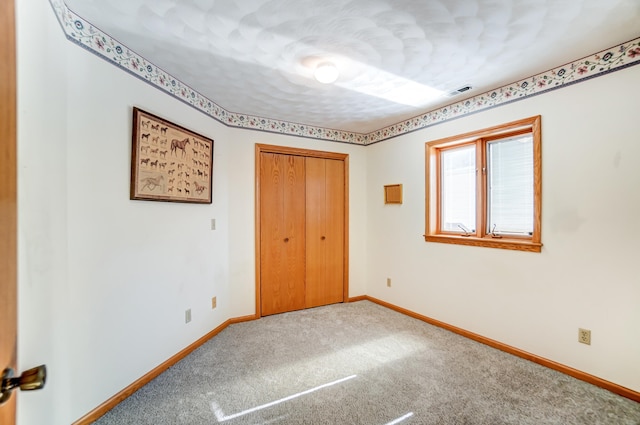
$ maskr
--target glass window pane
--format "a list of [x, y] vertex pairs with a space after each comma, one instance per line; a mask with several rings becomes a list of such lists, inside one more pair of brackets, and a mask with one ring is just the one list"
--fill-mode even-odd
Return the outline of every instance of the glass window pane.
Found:
[[476, 160], [475, 145], [469, 145], [458, 148], [448, 149], [441, 151], [441, 221], [442, 231], [467, 232], [471, 233], [475, 232], [476, 214]]
[[533, 183], [533, 137], [528, 134], [494, 141], [487, 144], [487, 174], [488, 212], [487, 232], [494, 232], [500, 234], [512, 234], [531, 235], [533, 231], [534, 204]]

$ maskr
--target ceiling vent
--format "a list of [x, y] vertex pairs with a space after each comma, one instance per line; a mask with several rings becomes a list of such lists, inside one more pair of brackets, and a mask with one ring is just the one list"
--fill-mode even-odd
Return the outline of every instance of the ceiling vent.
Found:
[[450, 92], [445, 95], [447, 97], [452, 97], [457, 96], [468, 91], [472, 89], [472, 86], [467, 85]]

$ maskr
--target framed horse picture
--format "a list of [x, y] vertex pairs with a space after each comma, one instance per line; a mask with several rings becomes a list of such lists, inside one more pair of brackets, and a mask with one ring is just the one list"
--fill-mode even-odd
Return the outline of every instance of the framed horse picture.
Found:
[[141, 200], [196, 203], [212, 203], [212, 181], [214, 140], [208, 138], [135, 107], [133, 113], [130, 200]]

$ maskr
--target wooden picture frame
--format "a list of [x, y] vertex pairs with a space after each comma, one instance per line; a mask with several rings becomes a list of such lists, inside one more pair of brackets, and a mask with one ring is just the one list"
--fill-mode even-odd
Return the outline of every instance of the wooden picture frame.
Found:
[[134, 106], [133, 111], [130, 199], [137, 200], [212, 204], [212, 181], [214, 141]]
[[403, 195], [402, 184], [393, 184], [391, 185], [384, 185], [384, 193], [385, 197], [384, 202], [386, 204], [403, 204]]

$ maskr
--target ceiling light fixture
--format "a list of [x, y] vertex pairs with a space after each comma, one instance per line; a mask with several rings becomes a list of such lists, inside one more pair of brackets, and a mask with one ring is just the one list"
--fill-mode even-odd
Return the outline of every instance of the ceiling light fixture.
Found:
[[333, 63], [329, 62], [321, 62], [316, 68], [314, 74], [315, 79], [319, 82], [325, 84], [330, 84], [336, 81], [339, 75], [339, 71], [337, 67]]

